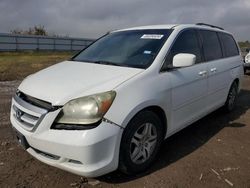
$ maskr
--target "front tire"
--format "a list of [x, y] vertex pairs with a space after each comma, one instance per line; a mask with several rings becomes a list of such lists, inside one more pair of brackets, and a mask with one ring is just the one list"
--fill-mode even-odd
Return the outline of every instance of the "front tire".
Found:
[[146, 170], [151, 164], [154, 160], [160, 148], [164, 135], [164, 130], [161, 121], [158, 116], [154, 113], [150, 111], [142, 111], [135, 116], [129, 123], [125, 129], [123, 135], [121, 142], [119, 162], [119, 168], [123, 173], [128, 174], [134, 174]]

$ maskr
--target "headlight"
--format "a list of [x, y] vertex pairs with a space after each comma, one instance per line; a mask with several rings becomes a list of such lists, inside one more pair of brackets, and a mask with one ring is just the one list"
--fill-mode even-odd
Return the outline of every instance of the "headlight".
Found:
[[110, 107], [114, 99], [116, 94], [115, 91], [111, 91], [107, 92], [84, 97], [78, 98], [70, 101], [64, 105], [57, 118], [55, 122], [55, 123], [64, 124], [85, 125], [93, 124], [96, 123], [101, 120]]

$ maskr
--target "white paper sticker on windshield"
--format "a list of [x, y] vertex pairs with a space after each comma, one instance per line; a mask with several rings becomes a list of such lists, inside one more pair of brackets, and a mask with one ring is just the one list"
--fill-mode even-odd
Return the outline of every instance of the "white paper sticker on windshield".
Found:
[[164, 35], [158, 34], [145, 34], [140, 38], [143, 39], [157, 39], [157, 40], [161, 39]]

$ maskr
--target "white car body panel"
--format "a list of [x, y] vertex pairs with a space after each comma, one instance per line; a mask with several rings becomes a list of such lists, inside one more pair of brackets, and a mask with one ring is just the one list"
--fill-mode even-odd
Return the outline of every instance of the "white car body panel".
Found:
[[171, 132], [175, 130], [175, 129], [179, 129], [186, 125], [187, 123], [191, 122], [198, 117], [199, 117], [206, 112], [205, 105], [207, 93], [207, 74], [205, 73], [200, 75], [199, 73], [206, 70], [207, 64], [198, 64], [191, 67], [187, 67], [168, 73], [172, 75], [170, 75], [172, 87], [172, 97], [171, 95], [172, 101], [172, 124], [174, 125]]
[[[118, 85], [130, 78], [143, 71], [143, 69], [139, 69], [123, 67], [115, 66], [101, 65], [82, 62], [65, 61], [40, 71], [34, 75], [29, 76], [23, 81], [19, 87], [20, 90], [23, 91], [31, 96], [36, 96], [36, 98], [50, 102], [56, 106], [63, 105], [70, 100], [80, 97], [98, 93], [105, 91], [109, 91]], [[40, 88], [47, 88], [45, 90]]]
[[[77, 131], [61, 130], [52, 130], [51, 126], [60, 111], [60, 108], [54, 111], [48, 112], [44, 117], [35, 131], [31, 131], [25, 130], [15, 118], [16, 113], [13, 109], [13, 105], [17, 106], [25, 112], [35, 115], [39, 115], [22, 107], [13, 99], [10, 117], [13, 127], [24, 136], [31, 147], [27, 151], [32, 155], [41, 161], [53, 166], [69, 171], [73, 173], [90, 177], [94, 177], [102, 175], [117, 169], [119, 161], [119, 151], [122, 134], [129, 122], [137, 113], [146, 108], [153, 107], [160, 108], [164, 113], [166, 117], [166, 133], [165, 138], [170, 136], [221, 106], [225, 103], [229, 89], [234, 80], [238, 80], [240, 85], [243, 73], [243, 64], [241, 60], [240, 55], [228, 58], [197, 64], [191, 66], [164, 72], [161, 72], [161, 68], [167, 53], [178, 35], [182, 30], [190, 28], [204, 29], [229, 33], [219, 29], [194, 25], [159, 25], [155, 26], [146, 26], [114, 31], [115, 32], [129, 30], [152, 29], [170, 29], [174, 27], [173, 31], [159, 52], [151, 66], [145, 70], [143, 69], [94, 64], [83, 62], [66, 61], [50, 67], [26, 78], [18, 88], [21, 92], [38, 99], [49, 102], [54, 106], [61, 106], [73, 99], [94, 94], [113, 90], [116, 92], [116, 96], [111, 106], [105, 115], [99, 126], [93, 129]], [[60, 157], [58, 160], [50, 159], [45, 155], [41, 155], [37, 150]], [[82, 164], [73, 163], [69, 160], [77, 161]]]
[[[231, 57], [226, 60], [224, 59], [212, 61], [213, 62], [208, 63], [208, 93], [208, 97], [207, 102], [208, 110], [213, 109], [224, 104], [226, 100], [225, 95], [226, 97], [228, 93], [233, 79], [234, 80], [241, 74], [240, 70], [243, 68], [238, 65], [241, 60], [239, 56], [235, 56], [237, 57]], [[234, 71], [238, 72], [235, 75]]]

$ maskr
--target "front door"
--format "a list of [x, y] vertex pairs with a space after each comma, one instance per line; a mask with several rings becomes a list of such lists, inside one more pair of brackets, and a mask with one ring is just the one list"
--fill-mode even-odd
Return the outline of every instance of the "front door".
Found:
[[196, 55], [196, 64], [189, 67], [177, 68], [171, 69], [168, 73], [171, 80], [172, 89], [171, 94], [172, 103], [171, 110], [171, 126], [167, 128], [170, 134], [177, 131], [187, 125], [196, 120], [206, 112], [206, 108], [205, 107], [206, 103], [207, 91], [207, 65], [204, 63], [202, 63], [202, 57], [200, 47], [200, 43], [197, 36], [197, 32], [193, 29], [189, 29], [181, 32], [175, 41], [168, 54], [165, 62], [164, 66], [171, 66], [174, 55], [181, 53], [188, 53]]

